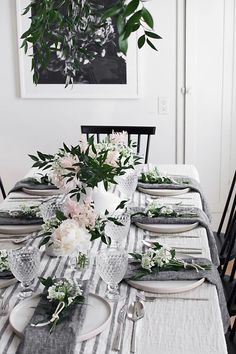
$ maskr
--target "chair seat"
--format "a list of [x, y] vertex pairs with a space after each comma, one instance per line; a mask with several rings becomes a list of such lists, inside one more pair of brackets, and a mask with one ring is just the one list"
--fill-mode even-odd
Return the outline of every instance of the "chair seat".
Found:
[[225, 275], [223, 279], [222, 277], [222, 283], [225, 295], [226, 301], [227, 301], [228, 309], [230, 317], [235, 316], [236, 314], [236, 297], [234, 298], [234, 302], [230, 304], [229, 305], [229, 300], [236, 283], [236, 279], [235, 278], [232, 282], [230, 279], [230, 276]]
[[230, 338], [231, 331], [228, 331], [225, 335], [226, 342], [227, 346], [228, 354], [235, 354], [236, 352], [236, 336], [235, 334], [233, 338]]

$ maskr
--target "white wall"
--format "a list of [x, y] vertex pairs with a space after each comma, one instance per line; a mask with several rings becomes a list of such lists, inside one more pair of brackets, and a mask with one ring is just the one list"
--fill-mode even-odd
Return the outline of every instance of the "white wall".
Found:
[[[30, 167], [31, 161], [27, 157], [27, 153], [34, 153], [36, 149], [47, 152], [54, 152], [63, 141], [74, 144], [77, 140], [80, 133], [80, 124], [157, 125], [157, 135], [152, 139], [151, 154], [151, 162], [175, 163], [175, 86], [176, 58], [175, 37], [176, 15], [176, 2], [172, 0], [157, 0], [150, 2], [149, 6], [153, 13], [157, 24], [156, 30], [164, 38], [157, 43], [159, 50], [158, 54], [147, 47], [140, 53], [140, 76], [141, 98], [136, 100], [123, 99], [117, 100], [34, 100], [24, 100], [19, 97], [18, 45], [16, 35], [16, 21], [15, 0], [1, 0], [0, 25], [0, 41], [1, 45], [0, 66], [0, 118], [1, 122], [0, 129], [0, 171], [8, 191], [15, 181], [23, 176]], [[158, 96], [169, 96], [170, 108], [168, 115], [158, 116]]]

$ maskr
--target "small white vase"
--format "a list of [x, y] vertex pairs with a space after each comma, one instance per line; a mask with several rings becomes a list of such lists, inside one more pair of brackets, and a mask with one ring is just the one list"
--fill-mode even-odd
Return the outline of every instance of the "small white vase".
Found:
[[45, 251], [48, 256], [52, 257], [56, 257], [63, 256], [63, 253], [61, 249], [57, 247], [55, 247], [54, 243], [50, 241], [45, 245]]
[[92, 198], [94, 202], [94, 207], [95, 211], [99, 214], [104, 214], [107, 209], [109, 213], [113, 213], [119, 204], [120, 204], [121, 200], [118, 196], [113, 193], [106, 191], [102, 182], [100, 182], [98, 186], [93, 189]]

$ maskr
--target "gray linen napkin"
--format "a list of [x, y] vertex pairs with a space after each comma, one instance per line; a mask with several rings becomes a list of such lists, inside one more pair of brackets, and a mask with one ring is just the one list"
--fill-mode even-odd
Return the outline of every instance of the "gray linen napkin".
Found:
[[[132, 216], [131, 220], [132, 224], [138, 222], [146, 224], [191, 224], [197, 222], [206, 229], [211, 256], [212, 261], [216, 266], [220, 265], [219, 259], [218, 252], [215, 240], [214, 235], [210, 227], [209, 220], [207, 216], [201, 209], [193, 207], [190, 208], [186, 207], [178, 207], [173, 209], [178, 212], [186, 212], [184, 213], [192, 212], [197, 214], [197, 216], [189, 217], [157, 217], [153, 218], [145, 216], [139, 215]], [[131, 215], [137, 212], [144, 212], [145, 208], [143, 207], [132, 207], [131, 210]]]
[[18, 217], [14, 215], [10, 215], [10, 214], [6, 212], [0, 211], [0, 225], [36, 225], [41, 224], [43, 223], [43, 219], [39, 217], [35, 217], [25, 216]]
[[[208, 282], [216, 286], [218, 295], [224, 329], [225, 333], [228, 329], [230, 319], [228, 311], [223, 288], [219, 273], [217, 269], [209, 260], [202, 258], [194, 258], [194, 263], [201, 265], [211, 265], [211, 269], [202, 271], [189, 270], [167, 271], [162, 271], [149, 274], [139, 279], [142, 280], [158, 280], [162, 281], [169, 280], [197, 280], [205, 277]], [[139, 268], [140, 270], [140, 264], [135, 261], [130, 261], [128, 267], [127, 271], [124, 278], [126, 280], [132, 279], [136, 273]], [[192, 262], [193, 258], [186, 258], [185, 261]]]
[[5, 270], [5, 271], [0, 272], [0, 279], [10, 279], [14, 278], [14, 276], [11, 271], [9, 271]]
[[[169, 184], [149, 183], [144, 183], [140, 181], [138, 183], [138, 187], [140, 187], [146, 189], [172, 189], [189, 188], [193, 191], [195, 191], [199, 193], [200, 194], [203, 208], [204, 211], [210, 220], [211, 220], [211, 215], [209, 207], [206, 199], [202, 190], [202, 188], [200, 184], [194, 179], [193, 178], [176, 175], [171, 175], [176, 182], [178, 182], [178, 184]], [[188, 182], [189, 183], [184, 183], [184, 182]]]
[[15, 186], [11, 189], [9, 193], [19, 191], [23, 189], [21, 188], [33, 189], [31, 190], [36, 190], [59, 189], [55, 186], [56, 185], [35, 183], [34, 179], [29, 177], [21, 180], [17, 182]]
[[[84, 304], [73, 306], [68, 314], [61, 323], [58, 324], [51, 334], [49, 325], [42, 327], [34, 327], [30, 326], [30, 323], [37, 323], [45, 320], [46, 314], [46, 308], [41, 307], [46, 304], [49, 301], [44, 298], [41, 299], [39, 304], [24, 332], [24, 336], [17, 350], [16, 354], [73, 354], [76, 343], [76, 337], [82, 327], [85, 317], [87, 305], [86, 306], [89, 290], [89, 281], [83, 281], [83, 295], [85, 298]], [[40, 314], [37, 310], [40, 307]]]

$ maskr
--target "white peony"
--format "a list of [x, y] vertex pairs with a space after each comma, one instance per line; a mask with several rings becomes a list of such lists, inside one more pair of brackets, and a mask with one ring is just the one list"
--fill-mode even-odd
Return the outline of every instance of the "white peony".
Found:
[[72, 219], [68, 219], [63, 221], [60, 225], [54, 232], [52, 238], [54, 245], [56, 249], [60, 249], [65, 255], [72, 253], [76, 250], [85, 253], [89, 249], [90, 245], [90, 235], [85, 228], [79, 226], [78, 222]]

